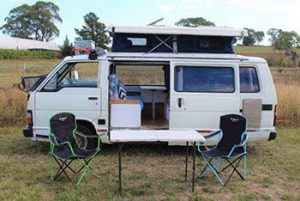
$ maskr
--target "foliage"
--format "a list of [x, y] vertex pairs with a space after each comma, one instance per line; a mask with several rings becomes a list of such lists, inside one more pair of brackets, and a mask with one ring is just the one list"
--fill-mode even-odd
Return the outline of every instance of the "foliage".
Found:
[[175, 23], [176, 26], [180, 26], [193, 27], [197, 27], [202, 25], [203, 26], [214, 26], [216, 25], [212, 22], [205, 19], [201, 17], [196, 17], [198, 18], [184, 18]]
[[252, 46], [254, 45], [256, 40], [255, 39], [255, 30], [253, 29], [245, 28], [243, 29], [247, 30], [248, 34], [248, 36], [243, 37], [243, 42], [242, 40], [243, 45], [248, 46]]
[[99, 18], [95, 13], [91, 12], [84, 16], [84, 20], [85, 24], [83, 25], [81, 29], [79, 29], [75, 28], [75, 32], [81, 37], [77, 38], [80, 40], [93, 40], [95, 43], [96, 47], [100, 47], [104, 49], [109, 49], [108, 44], [109, 46], [110, 41], [111, 41], [109, 36], [107, 35], [106, 28], [105, 24], [100, 22], [99, 19]]
[[72, 55], [73, 46], [72, 42], [71, 44], [67, 36], [66, 37], [63, 43], [63, 44], [60, 48], [61, 53], [60, 51], [62, 57], [64, 57]]
[[4, 49], [0, 49], [0, 60], [3, 59], [42, 59], [54, 59], [58, 58], [58, 53], [54, 51], [38, 50], [20, 50]]
[[264, 39], [265, 35], [263, 31], [255, 31], [254, 29], [244, 28], [248, 32], [248, 36], [243, 37], [242, 40], [243, 45], [248, 46], [253, 46], [256, 42], [259, 46], [259, 44]]
[[274, 50], [283, 50], [289, 53], [296, 47], [298, 47], [300, 44], [300, 37], [297, 33], [293, 31], [289, 32], [288, 31], [284, 31], [280, 29], [279, 29], [272, 28], [267, 31], [267, 34], [271, 36], [271, 43]]
[[260, 41], [261, 43], [265, 37], [265, 33], [262, 31], [256, 31], [254, 36], [257, 43], [259, 46]]
[[39, 1], [32, 5], [24, 4], [13, 9], [9, 12], [9, 16], [5, 18], [6, 23], [0, 28], [4, 34], [12, 35], [10, 36], [29, 39], [33, 39], [41, 41], [50, 41], [55, 37], [59, 35], [59, 31], [54, 22], [63, 22], [59, 14], [59, 7], [51, 2], [47, 2]]

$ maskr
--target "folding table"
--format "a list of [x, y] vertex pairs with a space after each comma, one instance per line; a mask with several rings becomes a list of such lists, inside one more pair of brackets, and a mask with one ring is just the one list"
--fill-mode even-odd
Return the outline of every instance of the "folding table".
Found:
[[186, 148], [185, 169], [185, 181], [187, 181], [188, 154], [189, 142], [193, 142], [193, 154], [192, 158], [193, 158], [192, 181], [192, 192], [194, 191], [195, 175], [195, 164], [196, 146], [196, 142], [204, 142], [205, 138], [199, 133], [195, 131], [168, 130], [114, 130], [110, 132], [110, 142], [119, 144], [118, 152], [119, 174], [119, 190], [122, 196], [123, 193], [122, 184], [122, 149], [125, 143], [134, 143], [141, 142], [139, 143], [156, 142], [167, 142], [169, 141], [186, 142]]

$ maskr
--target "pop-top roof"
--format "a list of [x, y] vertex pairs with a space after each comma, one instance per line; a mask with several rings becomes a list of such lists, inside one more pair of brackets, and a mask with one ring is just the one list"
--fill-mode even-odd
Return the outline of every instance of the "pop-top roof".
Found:
[[178, 35], [185, 35], [206, 36], [219, 36], [238, 37], [247, 36], [247, 32], [244, 30], [240, 30], [227, 27], [211, 27], [207, 26], [191, 27], [182, 27], [160, 26], [154, 25], [152, 26], [109, 26], [107, 30], [108, 30], [109, 33], [122, 33], [143, 34], [157, 34]]

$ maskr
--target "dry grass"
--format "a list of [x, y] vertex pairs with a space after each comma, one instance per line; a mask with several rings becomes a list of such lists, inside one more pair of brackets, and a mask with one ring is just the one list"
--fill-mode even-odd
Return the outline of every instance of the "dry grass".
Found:
[[287, 126], [300, 126], [300, 87], [299, 82], [290, 82], [288, 83], [278, 83], [276, 84], [276, 88], [278, 99], [278, 115], [279, 119], [278, 120], [280, 125]]
[[3, 126], [7, 126], [24, 125], [26, 117], [26, 95], [22, 92], [16, 88], [2, 88], [4, 89], [0, 89], [0, 112], [1, 110], [0, 117], [0, 127]]
[[39, 60], [35, 59], [29, 60], [25, 60], [21, 59], [23, 60], [0, 60], [0, 69], [3, 68], [16, 68], [22, 70], [28, 68], [49, 68], [53, 67], [61, 61], [57, 59], [41, 59]]
[[[300, 151], [299, 146], [300, 140], [299, 129], [278, 129], [279, 136], [274, 142], [256, 142], [248, 146], [248, 166], [247, 179], [242, 182], [236, 174], [226, 188], [221, 187], [211, 174], [201, 180], [197, 181], [195, 192], [191, 193], [189, 185], [184, 182], [184, 147], [169, 147], [161, 145], [128, 145], [124, 147], [123, 168], [124, 173], [123, 177], [124, 197], [120, 197], [118, 193], [118, 168], [117, 147], [112, 145], [103, 146], [103, 151], [97, 156], [92, 167], [102, 177], [98, 180], [89, 174], [78, 188], [64, 177], [55, 182], [50, 181], [49, 166], [50, 159], [48, 155], [49, 147], [48, 143], [32, 142], [22, 136], [20, 127], [0, 128], [0, 200], [109, 200], [235, 200], [300, 200]], [[203, 166], [202, 160], [197, 160], [197, 174]], [[189, 168], [189, 181], [191, 178], [191, 162]]]

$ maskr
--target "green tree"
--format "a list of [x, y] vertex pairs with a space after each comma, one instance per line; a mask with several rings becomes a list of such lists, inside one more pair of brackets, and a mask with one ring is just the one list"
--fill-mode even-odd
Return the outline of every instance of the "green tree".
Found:
[[253, 29], [245, 28], [243, 29], [247, 30], [248, 34], [248, 36], [244, 36], [242, 40], [243, 45], [246, 46], [252, 46], [254, 45], [256, 40], [255, 37], [255, 30]]
[[280, 29], [275, 28], [271, 28], [267, 31], [267, 35], [268, 35], [272, 38], [270, 39], [271, 41], [274, 40], [276, 37], [277, 39], [277, 37], [282, 30]]
[[39, 40], [40, 41], [50, 41], [55, 37], [59, 36], [59, 31], [55, 24], [57, 22], [63, 22], [59, 14], [59, 7], [51, 2], [47, 2], [39, 1], [32, 5], [24, 4], [13, 9], [9, 13], [8, 17], [4, 18], [6, 23], [1, 27], [3, 33], [16, 37]]
[[60, 46], [60, 52], [62, 57], [64, 57], [72, 55], [73, 48], [73, 44], [71, 43], [70, 42], [67, 36], [66, 37], [62, 46]]
[[283, 50], [287, 53], [291, 52], [293, 48], [298, 47], [300, 44], [300, 37], [296, 32], [292, 31], [290, 32], [279, 29], [278, 29], [273, 28], [268, 30], [267, 34], [271, 36], [271, 44], [274, 50]]
[[262, 42], [265, 37], [265, 35], [263, 31], [256, 31], [254, 34], [255, 39], [258, 45], [261, 43], [259, 42]]
[[91, 12], [84, 16], [84, 21], [85, 23], [80, 30], [75, 28], [76, 35], [77, 33], [80, 37], [76, 39], [83, 40], [93, 40], [95, 43], [96, 47], [100, 47], [104, 49], [109, 49], [108, 44], [109, 46], [110, 41], [111, 41], [109, 36], [107, 35], [106, 28], [105, 24], [100, 22], [99, 19], [99, 18], [95, 13]]
[[184, 18], [175, 23], [176, 26], [180, 26], [193, 27], [197, 27], [202, 25], [203, 26], [214, 26], [216, 25], [212, 22], [205, 19], [201, 17], [196, 17], [198, 18]]

